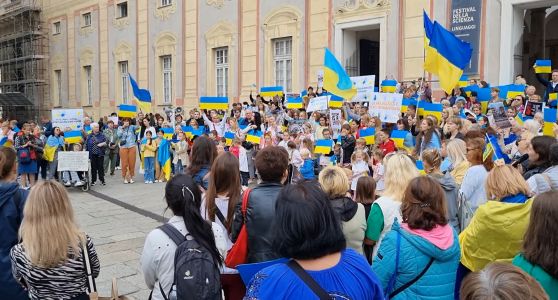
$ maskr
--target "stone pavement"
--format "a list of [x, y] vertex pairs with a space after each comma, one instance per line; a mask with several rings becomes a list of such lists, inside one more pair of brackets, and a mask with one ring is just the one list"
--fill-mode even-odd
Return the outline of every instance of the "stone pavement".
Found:
[[142, 180], [143, 176], [138, 174], [136, 178], [136, 183], [124, 185], [120, 176], [107, 176], [107, 186], [93, 186], [91, 192], [83, 192], [75, 188], [69, 188], [70, 199], [74, 209], [76, 219], [81, 228], [92, 238], [99, 256], [101, 267], [100, 275], [97, 279], [97, 288], [101, 296], [110, 296], [111, 278], [117, 278], [118, 282], [119, 294], [129, 296], [135, 299], [148, 299], [150, 292], [144, 282], [140, 268], [139, 261], [146, 236], [152, 230], [161, 225], [165, 218], [171, 217], [170, 211], [165, 212], [166, 205], [164, 201], [164, 183], [145, 185]]

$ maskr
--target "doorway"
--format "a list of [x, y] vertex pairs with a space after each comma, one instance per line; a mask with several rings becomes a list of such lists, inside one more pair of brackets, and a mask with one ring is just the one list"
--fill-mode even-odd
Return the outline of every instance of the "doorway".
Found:
[[375, 85], [378, 86], [378, 82], [380, 75], [380, 32], [379, 25], [368, 25], [370, 26], [355, 27], [343, 29], [343, 62], [349, 76], [353, 76], [376, 75], [376, 80]]

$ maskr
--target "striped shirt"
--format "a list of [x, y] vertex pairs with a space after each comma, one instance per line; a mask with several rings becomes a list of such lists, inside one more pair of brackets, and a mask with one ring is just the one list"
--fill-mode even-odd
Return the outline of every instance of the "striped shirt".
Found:
[[[86, 293], [87, 287], [87, 277], [83, 257], [80, 252], [79, 257], [74, 257], [70, 249], [70, 259], [55, 267], [49, 268], [34, 266], [26, 254], [22, 244], [20, 243], [13, 247], [10, 254], [12, 265], [12, 272], [17, 281], [21, 283], [28, 290], [30, 299], [55, 300], [70, 299], [79, 295]], [[90, 257], [92, 272], [94, 277], [99, 276], [100, 264], [94, 246], [88, 235], [87, 238], [87, 245]]]

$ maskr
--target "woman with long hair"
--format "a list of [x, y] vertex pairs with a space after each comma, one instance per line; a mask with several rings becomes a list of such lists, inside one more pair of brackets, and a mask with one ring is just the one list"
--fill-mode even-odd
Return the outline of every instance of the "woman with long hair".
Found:
[[415, 144], [415, 139], [412, 135], [409, 124], [407, 118], [402, 118], [397, 121], [396, 127], [397, 125], [397, 130], [403, 130], [407, 132], [403, 143], [404, 149], [398, 149], [400, 150], [404, 150], [408, 151], [414, 148]]
[[395, 218], [402, 220], [400, 208], [406, 187], [412, 179], [420, 175], [415, 163], [410, 157], [404, 154], [396, 153], [388, 155], [384, 159], [384, 190], [381, 197], [376, 200], [372, 206], [367, 222], [367, 227], [364, 241], [366, 245], [374, 246], [373, 258], [374, 257], [383, 238], [390, 230]]
[[[215, 159], [210, 172], [208, 189], [204, 195], [201, 210], [202, 217], [210, 222], [214, 222], [221, 226], [225, 229], [227, 243], [222, 255], [225, 256], [227, 251], [232, 247], [232, 242], [229, 237], [231, 233], [231, 228], [233, 220], [235, 206], [240, 202], [241, 193], [242, 193], [238, 159], [231, 152], [224, 152]], [[239, 275], [237, 270], [224, 267], [221, 271], [221, 282], [224, 292], [226, 300], [233, 299], [242, 299], [245, 293], [245, 287]]]
[[204, 136], [198, 136], [194, 141], [190, 156], [190, 164], [187, 169], [187, 174], [191, 175], [195, 182], [199, 187], [204, 189], [204, 191], [208, 189], [209, 182], [207, 174], [209, 173], [214, 160], [217, 156], [217, 151], [215, 143], [208, 138]]
[[529, 224], [523, 242], [522, 252], [513, 259], [512, 263], [531, 275], [538, 281], [550, 297], [550, 299], [558, 299], [558, 259], [558, 235], [554, 234], [558, 231], [558, 197], [558, 191], [554, 190], [540, 194], [534, 200], [531, 209]]
[[469, 161], [470, 165], [461, 184], [460, 191], [463, 195], [464, 199], [469, 203], [473, 213], [477, 208], [477, 207], [487, 201], [486, 197], [485, 182], [489, 172], [493, 166], [492, 156], [483, 157], [484, 148], [486, 144], [484, 138], [478, 137], [467, 139], [466, 146], [467, 160]]
[[[222, 263], [222, 258], [216, 246], [211, 225], [203, 219], [200, 210], [202, 199], [197, 183], [188, 175], [180, 174], [168, 181], [165, 187], [165, 199], [168, 207], [173, 214], [167, 224], [185, 236], [190, 236], [211, 255], [215, 268], [219, 268]], [[164, 300], [163, 292], [167, 296], [173, 287], [174, 277], [174, 259], [177, 246], [169, 236], [160, 229], [155, 229], [147, 235], [140, 261], [145, 281], [149, 289], [153, 290], [152, 299], [157, 300]]]
[[446, 156], [450, 163], [448, 170], [458, 185], [461, 185], [466, 173], [470, 166], [470, 164], [467, 158], [467, 149], [466, 144], [463, 140], [459, 139], [455, 139], [450, 141], [446, 145]]
[[436, 130], [434, 122], [431, 118], [424, 118], [420, 124], [419, 133], [416, 139], [415, 154], [420, 158], [422, 151], [432, 148], [437, 149], [441, 149], [441, 139]]
[[30, 299], [89, 299], [86, 293], [87, 285], [87, 275], [84, 269], [84, 247], [87, 247], [93, 277], [97, 277], [100, 270], [100, 264], [93, 244], [90, 238], [82, 232], [75, 221], [73, 209], [66, 190], [60, 183], [53, 181], [40, 181], [32, 189], [27, 199], [23, 213], [23, 220], [19, 231], [21, 243], [13, 247], [10, 254], [13, 268], [13, 274], [17, 281], [28, 290]]
[[[62, 131], [59, 127], [53, 127], [53, 135], [49, 136], [46, 143], [46, 147], [50, 147], [53, 148], [52, 161], [49, 162], [49, 170], [47, 179], [51, 180], [54, 178], [57, 170], [58, 158], [58, 152], [64, 149], [64, 139], [61, 135]], [[46, 148], [45, 151], [46, 153]]]

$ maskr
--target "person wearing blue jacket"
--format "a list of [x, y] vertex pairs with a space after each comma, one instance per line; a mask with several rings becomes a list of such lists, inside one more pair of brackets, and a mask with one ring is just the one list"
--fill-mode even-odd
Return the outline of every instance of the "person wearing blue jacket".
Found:
[[16, 181], [17, 175], [16, 152], [10, 147], [0, 147], [0, 245], [0, 298], [13, 300], [28, 299], [27, 293], [14, 278], [12, 272], [12, 267], [10, 259], [10, 249], [18, 243], [18, 233], [23, 217], [23, 208], [29, 191], [21, 189]]
[[310, 151], [309, 150], [304, 148], [305, 149], [301, 149], [300, 154], [304, 161], [303, 165], [301, 166], [299, 171], [300, 171], [302, 177], [306, 180], [310, 180], [315, 179], [314, 165], [314, 161], [312, 160]]
[[460, 249], [457, 234], [448, 221], [446, 214], [446, 203], [444, 199], [444, 192], [439, 183], [425, 175], [414, 179], [410, 182], [405, 192], [401, 207], [403, 221], [400, 225], [397, 221], [392, 225], [391, 231], [385, 236], [371, 267], [380, 279], [386, 295], [390, 295], [389, 299], [453, 299], [456, 273], [460, 257]]

